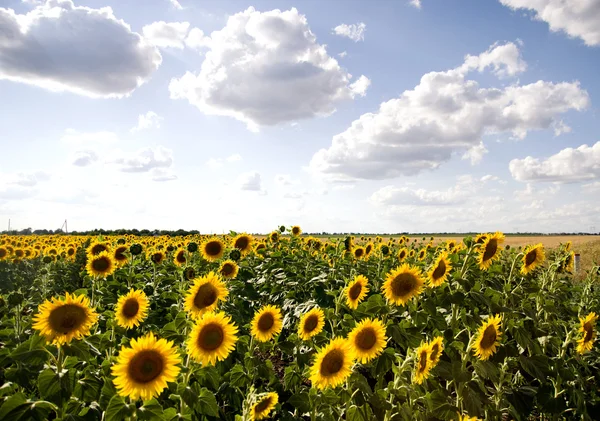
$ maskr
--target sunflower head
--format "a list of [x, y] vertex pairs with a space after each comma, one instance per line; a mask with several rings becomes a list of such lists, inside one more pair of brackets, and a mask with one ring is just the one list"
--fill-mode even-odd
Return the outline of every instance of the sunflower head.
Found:
[[252, 250], [253, 246], [253, 241], [254, 241], [252, 236], [247, 234], [238, 234], [233, 240], [233, 247], [238, 250], [244, 255], [248, 254]]
[[443, 336], [436, 336], [432, 341], [428, 343], [429, 349], [429, 358], [432, 368], [436, 366], [444, 349], [443, 340]]
[[293, 236], [297, 236], [301, 235], [302, 231], [300, 227], [296, 225], [292, 227], [291, 232]]
[[280, 232], [278, 231], [272, 231], [269, 236], [269, 240], [274, 243], [278, 242], [280, 237]]
[[119, 297], [116, 306], [116, 317], [118, 325], [126, 329], [130, 329], [136, 326], [139, 326], [140, 322], [146, 318], [148, 312], [149, 302], [147, 297], [143, 291], [137, 290], [132, 290], [124, 296]]
[[224, 254], [225, 246], [223, 242], [217, 237], [214, 237], [207, 240], [202, 244], [201, 249], [202, 254], [205, 259], [212, 262], [217, 260], [221, 258]]
[[419, 269], [415, 267], [412, 267], [407, 264], [403, 264], [386, 275], [386, 279], [383, 285], [383, 291], [388, 301], [398, 305], [404, 305], [414, 297], [418, 296], [423, 291], [424, 280]]
[[486, 360], [496, 352], [497, 346], [499, 346], [502, 333], [500, 332], [501, 322], [502, 321], [500, 315], [496, 315], [488, 318], [479, 329], [472, 347], [477, 357], [482, 360]]
[[252, 406], [250, 416], [251, 421], [263, 419], [269, 417], [270, 413], [274, 409], [278, 402], [278, 394], [274, 392], [271, 392], [266, 394], [259, 396], [256, 401]]
[[174, 254], [173, 261], [175, 265], [180, 267], [186, 264], [187, 261], [186, 250], [182, 248], [178, 248], [175, 252]]
[[386, 329], [383, 323], [377, 319], [365, 319], [360, 322], [349, 334], [348, 340], [352, 347], [357, 360], [362, 363], [366, 363], [375, 358], [382, 352], [386, 345], [387, 338], [385, 333]]
[[348, 307], [352, 309], [356, 309], [360, 303], [366, 296], [369, 291], [368, 284], [368, 279], [363, 275], [356, 275], [354, 280], [349, 283], [345, 290], [346, 300]]
[[580, 332], [582, 337], [578, 341], [577, 352], [582, 354], [591, 350], [594, 342], [597, 335], [595, 331], [595, 323], [598, 317], [594, 312], [590, 312], [585, 318], [580, 318]]
[[416, 355], [417, 357], [415, 370], [413, 380], [414, 384], [420, 384], [429, 377], [430, 371], [432, 366], [430, 358], [430, 349], [429, 344], [423, 343], [416, 351]]
[[88, 255], [88, 261], [86, 267], [87, 271], [90, 276], [105, 277], [110, 275], [114, 272], [116, 265], [111, 256], [106, 250], [96, 255]]
[[[104, 242], [94, 241], [89, 246], [87, 250], [87, 254], [89, 255], [96, 256], [103, 252], [109, 252], [110, 248], [109, 244]], [[56, 254], [54, 248], [52, 248], [53, 251], [49, 250], [49, 254]]]
[[183, 271], [184, 278], [189, 281], [195, 278], [196, 276], [196, 270], [191, 266], [187, 266]]
[[251, 323], [251, 333], [259, 342], [265, 342], [270, 340], [281, 332], [283, 326], [282, 321], [283, 320], [281, 312], [279, 308], [271, 305], [266, 305], [256, 312]]
[[364, 247], [360, 246], [356, 246], [353, 250], [353, 254], [356, 259], [360, 259], [364, 257], [365, 255], [365, 251]]
[[447, 278], [449, 273], [452, 268], [447, 252], [442, 252], [437, 258], [434, 262], [428, 274], [428, 278], [430, 286], [435, 287], [440, 286]]
[[323, 310], [319, 308], [314, 308], [307, 312], [301, 317], [298, 330], [298, 334], [301, 339], [306, 341], [313, 337], [321, 332], [325, 324], [325, 316]]
[[406, 248], [402, 248], [398, 253], [398, 255], [397, 256], [399, 261], [402, 262], [408, 255], [408, 251]]
[[66, 344], [70, 343], [73, 339], [79, 339], [89, 334], [91, 328], [97, 321], [98, 315], [90, 306], [90, 302], [88, 298], [82, 295], [77, 296], [66, 293], [64, 299], [53, 298], [49, 301], [47, 300], [39, 306], [37, 315], [33, 319], [33, 329], [40, 331], [41, 335], [45, 337], [47, 341], [60, 345]]
[[425, 247], [424, 249], [421, 249], [418, 253], [417, 259], [421, 261], [424, 260], [426, 256], [427, 250]]
[[164, 260], [165, 256], [164, 252], [160, 250], [157, 249], [157, 250], [152, 251], [150, 255], [150, 259], [153, 263], [157, 265], [160, 264]]
[[225, 360], [234, 348], [238, 339], [237, 335], [238, 329], [228, 316], [224, 313], [220, 312], [210, 312], [204, 314], [198, 319], [187, 340], [187, 347], [191, 357], [196, 361], [200, 362], [204, 365], [213, 365], [218, 361]]
[[499, 232], [495, 232], [497, 233], [487, 235], [480, 248], [478, 260], [480, 269], [486, 270], [491, 266], [492, 262], [500, 256], [501, 246], [505, 240], [505, 236]]
[[540, 243], [528, 246], [524, 251], [524, 256], [523, 254], [521, 273], [525, 275], [533, 271], [537, 267], [543, 263], [545, 259], [545, 253], [543, 245]]
[[225, 301], [228, 295], [228, 291], [225, 284], [221, 281], [216, 273], [211, 272], [206, 275], [195, 279], [192, 285], [189, 289], [184, 304], [184, 308], [193, 318], [197, 319], [204, 313], [213, 311], [217, 306], [219, 301]]
[[327, 387], [335, 387], [343, 383], [351, 373], [355, 357], [352, 347], [347, 339], [341, 338], [335, 338], [330, 341], [328, 345], [321, 349], [317, 354], [314, 362], [310, 370], [311, 374], [310, 379], [313, 386], [319, 389], [324, 389]]
[[120, 349], [116, 364], [112, 367], [113, 381], [119, 395], [129, 397], [134, 400], [140, 398], [144, 400], [149, 400], [158, 395], [167, 387], [167, 383], [175, 381], [180, 371], [179, 365], [181, 361], [176, 348], [171, 341], [156, 338], [152, 332], [142, 337], [131, 340], [129, 347]]
[[238, 265], [232, 260], [227, 260], [223, 262], [222, 262], [219, 269], [219, 274], [224, 278], [229, 279], [233, 279], [237, 276], [239, 269]]
[[125, 264], [127, 262], [128, 258], [127, 254], [128, 247], [124, 245], [119, 245], [115, 250], [113, 256], [113, 258], [116, 263], [116, 264], [120, 266]]

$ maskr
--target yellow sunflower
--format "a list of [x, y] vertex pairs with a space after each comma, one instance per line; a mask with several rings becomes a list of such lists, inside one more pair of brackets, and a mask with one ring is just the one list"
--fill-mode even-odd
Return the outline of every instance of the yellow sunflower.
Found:
[[493, 260], [497, 259], [500, 255], [501, 247], [505, 239], [504, 234], [497, 232], [493, 234], [488, 234], [485, 239], [480, 248], [478, 260], [480, 269], [487, 270], [491, 265]]
[[429, 285], [433, 287], [437, 287], [441, 285], [447, 278], [452, 266], [448, 258], [448, 253], [443, 251], [437, 258], [434, 262], [428, 274]]
[[8, 249], [4, 247], [0, 247], [0, 261], [5, 259], [9, 254]]
[[225, 360], [234, 348], [238, 339], [237, 335], [238, 329], [228, 316], [222, 312], [210, 313], [205, 314], [198, 319], [187, 340], [187, 347], [192, 358], [196, 361], [200, 362], [204, 365], [213, 365], [218, 361]]
[[374, 246], [372, 242], [370, 242], [366, 244], [365, 249], [365, 257], [369, 257], [372, 252], [373, 252], [374, 248]]
[[409, 258], [413, 258], [416, 254], [416, 251], [413, 249], [412, 248], [409, 252]]
[[487, 239], [489, 235], [490, 234], [485, 234], [481, 233], [483, 234], [478, 234], [475, 238], [475, 243], [479, 244], [483, 244]]
[[479, 329], [472, 347], [477, 357], [482, 360], [486, 360], [496, 352], [497, 345], [499, 346], [502, 333], [499, 331], [501, 326], [501, 318], [498, 314], [494, 316], [490, 317], [485, 321]]
[[215, 261], [219, 259], [223, 256], [225, 248], [224, 243], [219, 239], [215, 237], [207, 240], [202, 244], [201, 249], [202, 255], [206, 260], [211, 261]]
[[418, 256], [417, 257], [419, 261], [420, 261], [424, 260], [426, 256], [427, 250], [425, 247], [424, 249], [422, 249], [418, 252]]
[[107, 243], [96, 241], [95, 241], [91, 243], [87, 249], [87, 254], [90, 255], [94, 256], [98, 255], [103, 252], [110, 252], [110, 245]]
[[458, 421], [480, 421], [480, 419], [476, 417], [471, 417], [468, 415], [464, 415], [458, 414], [459, 418], [458, 417]]
[[239, 249], [243, 256], [247, 254], [252, 250], [253, 236], [246, 234], [238, 234], [233, 240], [233, 247]]
[[368, 280], [365, 276], [361, 275], [356, 275], [354, 280], [349, 283], [345, 290], [346, 300], [348, 307], [352, 309], [356, 309], [361, 301], [364, 299], [369, 291]]
[[430, 373], [431, 368], [430, 353], [430, 348], [428, 343], [423, 343], [416, 351], [417, 359], [413, 381], [413, 382], [417, 384], [421, 384], [424, 380], [428, 378]]
[[310, 370], [310, 379], [313, 386], [319, 389], [323, 389], [327, 387], [335, 387], [343, 383], [351, 373], [355, 357], [352, 347], [347, 339], [341, 338], [335, 338], [330, 341], [328, 345], [321, 349], [317, 354], [314, 362]]
[[113, 255], [113, 259], [116, 263], [118, 266], [122, 266], [127, 263], [128, 257], [126, 253], [128, 249], [128, 247], [124, 245], [120, 245], [122, 246], [117, 247], [114, 252]]
[[590, 312], [585, 318], [580, 318], [581, 325], [579, 332], [583, 335], [581, 339], [578, 340], [577, 352], [581, 354], [591, 350], [596, 336], [595, 327], [595, 323], [598, 317], [594, 312]]
[[408, 251], [406, 248], [402, 248], [398, 253], [398, 255], [397, 256], [399, 261], [403, 261], [408, 255]]
[[138, 325], [147, 317], [149, 304], [148, 298], [144, 292], [140, 290], [131, 290], [127, 295], [119, 297], [117, 302], [115, 311], [116, 313], [117, 324], [123, 328], [130, 329]]
[[184, 304], [184, 310], [188, 312], [195, 320], [204, 313], [213, 311], [217, 306], [219, 301], [225, 301], [229, 293], [225, 284], [221, 281], [216, 273], [211, 272], [206, 275], [195, 279], [189, 289]]
[[233, 279], [237, 276], [239, 269], [238, 265], [232, 260], [225, 260], [220, 266], [219, 270], [219, 274], [225, 278], [229, 279]]
[[313, 337], [321, 332], [325, 324], [325, 318], [324, 311], [317, 307], [312, 309], [301, 317], [298, 330], [298, 334], [301, 339], [306, 341]]
[[298, 226], [293, 226], [291, 230], [291, 232], [293, 236], [297, 236], [301, 235], [302, 231], [300, 227]]
[[436, 366], [439, 360], [444, 349], [443, 340], [443, 336], [436, 336], [432, 341], [428, 343], [429, 349], [429, 357], [430, 363], [432, 368]]
[[165, 256], [165, 255], [163, 251], [157, 249], [150, 252], [150, 260], [155, 264], [159, 264], [164, 260]]
[[360, 259], [364, 257], [365, 255], [365, 251], [364, 247], [360, 246], [357, 246], [353, 248], [353, 254], [356, 259]]
[[106, 250], [96, 255], [88, 255], [88, 261], [86, 267], [87, 271], [90, 276], [106, 277], [114, 273], [115, 269], [115, 264], [111, 256]]
[[281, 332], [283, 324], [282, 323], [282, 315], [280, 309], [271, 305], [266, 305], [256, 312], [251, 323], [251, 333], [259, 342], [265, 342], [270, 340]]
[[523, 258], [523, 262], [521, 270], [521, 273], [525, 275], [533, 271], [537, 267], [543, 263], [545, 259], [545, 253], [543, 245], [539, 242], [538, 244], [529, 246], [525, 249]]
[[113, 381], [119, 395], [135, 399], [149, 400], [158, 395], [167, 387], [167, 382], [174, 382], [179, 374], [181, 359], [173, 342], [156, 338], [153, 333], [149, 333], [142, 337], [131, 340], [129, 347], [121, 348], [116, 364], [112, 367]]
[[74, 339], [80, 339], [90, 333], [90, 328], [98, 321], [98, 314], [90, 306], [90, 302], [88, 298], [82, 295], [77, 296], [66, 293], [64, 299], [59, 299], [54, 296], [51, 300], [47, 300], [39, 306], [37, 315], [33, 317], [33, 328], [39, 331], [42, 336], [48, 341], [58, 345], [68, 344]]
[[274, 243], [279, 241], [280, 235], [279, 231], [272, 231], [269, 236], [269, 240]]
[[176, 266], [182, 266], [186, 264], [187, 260], [186, 254], [186, 250], [182, 248], [180, 248], [176, 250], [174, 254], [173, 261]]
[[414, 297], [418, 296], [423, 290], [424, 280], [420, 271], [418, 268], [409, 266], [408, 264], [404, 264], [386, 275], [386, 279], [383, 285], [383, 291], [388, 301], [398, 305], [404, 305]]
[[364, 364], [377, 357], [382, 352], [386, 345], [387, 339], [386, 334], [386, 329], [382, 321], [375, 319], [365, 319], [358, 323], [354, 329], [349, 334], [348, 339], [354, 351], [357, 360]]
[[271, 411], [274, 409], [278, 402], [278, 394], [274, 392], [271, 392], [267, 394], [260, 396], [257, 400], [252, 407], [250, 417], [251, 421], [263, 419], [269, 417]]

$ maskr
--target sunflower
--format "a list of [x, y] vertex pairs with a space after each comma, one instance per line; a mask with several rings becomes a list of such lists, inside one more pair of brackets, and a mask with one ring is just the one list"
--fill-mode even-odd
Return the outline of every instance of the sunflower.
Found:
[[280, 237], [280, 232], [278, 231], [274, 231], [270, 233], [268, 238], [269, 238], [270, 241], [274, 243], [278, 242]]
[[502, 333], [499, 330], [501, 326], [501, 317], [498, 315], [490, 317], [486, 322], [485, 321], [479, 329], [472, 348], [479, 359], [486, 360], [496, 352], [496, 347], [499, 346]]
[[33, 319], [33, 328], [40, 331], [47, 341], [60, 345], [66, 344], [70, 343], [73, 339], [80, 339], [90, 333], [90, 327], [97, 322], [98, 314], [90, 306], [90, 302], [88, 298], [82, 295], [75, 296], [67, 292], [64, 299], [51, 298], [51, 301], [47, 300], [39, 306], [38, 313]]
[[415, 267], [412, 267], [407, 264], [403, 264], [403, 265], [393, 270], [387, 274], [386, 279], [383, 285], [383, 291], [388, 301], [398, 305], [404, 305], [414, 297], [418, 296], [423, 291], [424, 280], [419, 269]]
[[409, 258], [413, 258], [416, 254], [416, 251], [413, 249], [412, 248], [409, 252]]
[[175, 265], [180, 267], [186, 264], [187, 260], [186, 253], [186, 249], [180, 248], [176, 250], [176, 251], [173, 258], [173, 261]]
[[117, 302], [115, 311], [116, 313], [117, 324], [123, 328], [130, 329], [140, 324], [147, 316], [149, 304], [148, 298], [144, 292], [139, 290], [131, 290], [126, 296], [120, 296]]
[[599, 318], [594, 312], [590, 312], [585, 318], [580, 318], [581, 327], [579, 331], [583, 335], [582, 338], [578, 340], [577, 352], [581, 354], [591, 350], [596, 336], [596, 332], [594, 331], [595, 321]]
[[274, 409], [278, 402], [278, 394], [274, 392], [271, 392], [267, 394], [260, 396], [254, 404], [251, 409], [250, 418], [251, 421], [264, 419], [268, 417], [271, 411]]
[[448, 258], [448, 253], [443, 251], [437, 258], [428, 274], [429, 284], [433, 287], [438, 287], [446, 280], [449, 273], [452, 268], [452, 266]]
[[238, 273], [239, 269], [238, 265], [232, 260], [226, 260], [220, 265], [219, 272], [221, 276], [228, 279], [232, 279], [236, 277]]
[[567, 241], [565, 244], [565, 249], [566, 251], [570, 251], [572, 244], [572, 242], [571, 241]]
[[90, 276], [94, 276], [105, 277], [111, 275], [114, 271], [116, 266], [111, 256], [106, 250], [96, 255], [88, 255], [88, 261], [86, 267], [87, 271]]
[[453, 240], [451, 240], [447, 242], [446, 246], [447, 250], [451, 250], [456, 246], [456, 242]]
[[499, 232], [495, 232], [497, 233], [487, 235], [480, 249], [479, 256], [479, 267], [484, 270], [488, 269], [491, 265], [493, 260], [497, 259], [500, 255], [499, 251], [501, 250], [500, 245], [504, 242], [505, 238], [503, 234]]
[[252, 249], [252, 244], [254, 240], [252, 236], [247, 234], [238, 234], [233, 240], [233, 247], [239, 250], [244, 255], [248, 254]]
[[468, 415], [464, 415], [458, 414], [458, 421], [480, 421], [480, 419], [476, 417], [471, 417]]
[[237, 335], [238, 329], [228, 316], [222, 312], [210, 312], [205, 314], [198, 319], [187, 340], [187, 346], [191, 357], [196, 361], [200, 362], [204, 365], [213, 365], [218, 361], [225, 360], [234, 348], [238, 339]]
[[312, 309], [301, 317], [298, 330], [298, 334], [302, 340], [308, 340], [321, 332], [325, 324], [325, 318], [324, 311], [317, 307]]
[[3, 247], [0, 247], [0, 260], [4, 260], [8, 255], [9, 254], [7, 248]]
[[167, 387], [167, 382], [174, 382], [179, 374], [181, 359], [173, 342], [156, 338], [153, 333], [149, 333], [142, 337], [131, 340], [129, 347], [120, 349], [116, 364], [112, 367], [113, 381], [119, 395], [136, 399], [149, 400], [158, 395]]
[[574, 267], [575, 253], [571, 250], [561, 262], [559, 268], [559, 272], [563, 272], [565, 271], [572, 274]]
[[[96, 241], [92, 242], [87, 249], [87, 254], [90, 255], [96, 256], [105, 251], [108, 252], [110, 251], [110, 245], [107, 243]], [[50, 251], [49, 254], [53, 254]]]
[[312, 383], [316, 388], [321, 389], [328, 387], [335, 387], [344, 382], [351, 373], [355, 357], [351, 344], [347, 339], [341, 338], [334, 338], [329, 343], [317, 353], [315, 360], [310, 370], [310, 379]]
[[196, 271], [194, 267], [190, 266], [187, 266], [183, 271], [184, 278], [189, 281], [195, 278], [196, 276]]
[[211, 272], [206, 275], [195, 279], [193, 284], [189, 289], [184, 304], [184, 309], [195, 319], [199, 318], [204, 313], [212, 311], [217, 307], [219, 301], [225, 301], [228, 295], [228, 291], [225, 284], [219, 278], [215, 272]]
[[368, 284], [368, 280], [365, 276], [361, 275], [356, 275], [354, 280], [349, 283], [345, 290], [346, 300], [348, 307], [352, 309], [356, 309], [361, 301], [364, 299], [369, 291]]
[[157, 249], [157, 250], [152, 251], [150, 255], [150, 260], [155, 264], [159, 264], [164, 260], [165, 256], [164, 252], [160, 250]]
[[251, 335], [261, 342], [265, 342], [270, 340], [281, 332], [283, 324], [282, 323], [282, 315], [279, 308], [271, 305], [266, 305], [256, 312], [251, 323]]
[[428, 343], [429, 349], [429, 357], [430, 363], [432, 368], [436, 366], [444, 349], [443, 340], [443, 336], [436, 336], [432, 341]]
[[428, 378], [432, 366], [430, 359], [430, 348], [429, 344], [425, 343], [416, 349], [417, 360], [417, 364], [416, 364], [413, 382], [417, 384], [421, 384], [424, 380]]
[[369, 257], [373, 250], [374, 250], [374, 246], [372, 242], [370, 242], [366, 244], [365, 249], [365, 257]]
[[475, 239], [475, 243], [479, 244], [483, 244], [487, 239], [489, 235], [487, 234], [478, 234]]
[[398, 253], [397, 257], [399, 261], [403, 261], [407, 256], [408, 255], [408, 251], [406, 248], [402, 248]]
[[418, 256], [417, 257], [419, 261], [420, 261], [424, 260], [426, 256], [427, 250], [425, 247], [418, 252]]
[[301, 235], [302, 231], [300, 227], [298, 226], [294, 226], [291, 228], [291, 232], [293, 236], [297, 236]]
[[377, 357], [382, 352], [386, 345], [386, 329], [383, 323], [377, 319], [364, 319], [349, 333], [348, 339], [354, 351], [357, 360], [364, 364]]
[[128, 246], [122, 245], [115, 249], [113, 256], [113, 259], [119, 267], [123, 265], [127, 262], [128, 258], [126, 251], [128, 250]]
[[364, 257], [365, 253], [365, 251], [364, 247], [360, 246], [357, 246], [353, 248], [353, 254], [356, 259], [360, 259]]
[[202, 244], [201, 249], [202, 256], [207, 260], [212, 262], [218, 260], [223, 256], [225, 247], [223, 242], [219, 239], [215, 237], [207, 240]]
[[543, 245], [539, 242], [538, 244], [529, 246], [525, 249], [523, 259], [523, 264], [521, 269], [521, 273], [525, 275], [533, 271], [537, 267], [543, 263], [545, 259], [545, 253]]

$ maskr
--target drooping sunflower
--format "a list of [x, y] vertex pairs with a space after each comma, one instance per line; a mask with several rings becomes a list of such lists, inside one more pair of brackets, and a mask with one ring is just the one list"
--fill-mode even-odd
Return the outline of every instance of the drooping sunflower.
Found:
[[153, 250], [150, 255], [150, 259], [153, 263], [157, 265], [161, 263], [164, 260], [165, 256], [164, 252], [160, 250], [156, 249], [158, 250]]
[[315, 360], [310, 370], [310, 379], [313, 386], [319, 389], [323, 389], [327, 387], [335, 387], [343, 383], [351, 373], [355, 357], [352, 347], [347, 339], [341, 338], [334, 338], [329, 343], [317, 353]]
[[110, 251], [110, 246], [108, 243], [97, 241], [95, 241], [91, 243], [87, 249], [87, 254], [90, 255], [95, 256], [105, 251], [108, 252]]
[[356, 259], [360, 259], [364, 257], [365, 255], [365, 251], [364, 247], [360, 246], [357, 246], [353, 248], [353, 254]]
[[127, 254], [126, 253], [128, 249], [129, 248], [125, 245], [120, 245], [122, 246], [117, 247], [114, 252], [113, 254], [113, 258], [117, 265], [117, 266], [121, 266], [125, 264], [127, 262], [128, 258]]
[[500, 332], [501, 322], [501, 315], [496, 315], [488, 318], [479, 329], [472, 347], [476, 356], [481, 360], [486, 360], [496, 352], [497, 345], [499, 346], [502, 333]]
[[251, 323], [251, 333], [259, 342], [265, 342], [270, 340], [281, 332], [283, 326], [282, 321], [282, 315], [280, 309], [271, 305], [266, 305], [256, 312]]
[[202, 256], [207, 260], [212, 262], [219, 259], [223, 256], [225, 248], [224, 243], [219, 239], [215, 237], [207, 240], [202, 244], [201, 249]]
[[447, 278], [452, 266], [448, 258], [448, 252], [442, 252], [436, 259], [433, 264], [430, 271], [428, 273], [429, 285], [433, 287], [437, 287], [441, 285]]
[[399, 261], [402, 262], [408, 255], [408, 251], [405, 247], [401, 249], [400, 250], [397, 256]]
[[213, 311], [217, 306], [219, 301], [225, 301], [229, 293], [225, 284], [220, 280], [218, 275], [214, 271], [207, 274], [195, 279], [189, 289], [184, 301], [184, 310], [188, 312], [194, 319], [198, 319], [204, 313]]
[[120, 349], [116, 364], [112, 367], [113, 381], [119, 395], [135, 399], [149, 400], [158, 395], [166, 388], [168, 382], [174, 382], [179, 374], [181, 359], [173, 342], [156, 338], [153, 333], [149, 333], [144, 336], [131, 340], [129, 347]]
[[115, 311], [118, 325], [124, 328], [129, 329], [139, 325], [147, 316], [148, 313], [149, 301], [145, 293], [140, 290], [132, 290], [127, 294], [118, 298]]
[[443, 340], [443, 336], [436, 336], [432, 341], [428, 343], [429, 349], [429, 357], [430, 363], [432, 368], [436, 366], [444, 349]]
[[68, 344], [74, 339], [80, 339], [90, 333], [90, 328], [97, 322], [98, 314], [90, 306], [90, 302], [88, 298], [82, 295], [77, 296], [66, 293], [64, 299], [59, 299], [54, 296], [51, 300], [47, 300], [39, 306], [38, 312], [33, 319], [33, 328], [39, 331], [42, 336], [48, 341], [58, 345]]
[[234, 348], [238, 339], [237, 335], [238, 329], [229, 316], [222, 312], [210, 312], [205, 314], [198, 319], [187, 340], [187, 347], [192, 358], [196, 361], [200, 362], [204, 365], [213, 365], [218, 361], [225, 360]]
[[430, 353], [430, 348], [427, 343], [423, 343], [416, 351], [417, 359], [413, 380], [413, 382], [417, 384], [421, 384], [424, 380], [428, 378], [430, 373], [431, 367], [431, 363], [429, 355]]
[[594, 329], [595, 327], [595, 323], [598, 317], [594, 312], [590, 312], [585, 318], [580, 318], [580, 323], [581, 325], [579, 331], [582, 335], [581, 339], [578, 339], [577, 352], [581, 354], [591, 350], [594, 342], [597, 335]]
[[301, 235], [302, 231], [300, 227], [296, 225], [292, 227], [291, 232], [293, 236], [297, 236]]
[[182, 248], [178, 248], [175, 252], [174, 254], [173, 261], [175, 265], [180, 267], [186, 264], [187, 260], [186, 251], [186, 249]]
[[478, 259], [480, 269], [485, 270], [489, 268], [494, 260], [500, 257], [501, 246], [505, 240], [505, 236], [501, 232], [497, 232], [493, 234], [488, 234], [485, 239], [480, 248]]
[[572, 251], [567, 253], [567, 254], [561, 262], [558, 271], [562, 273], [563, 272], [565, 272], [572, 273], [574, 268], [575, 253]]
[[352, 309], [356, 309], [360, 303], [366, 296], [369, 291], [368, 283], [368, 279], [363, 275], [356, 275], [354, 280], [349, 283], [345, 290], [346, 300], [348, 307]]
[[238, 273], [239, 269], [238, 265], [232, 260], [225, 260], [220, 266], [219, 270], [219, 274], [225, 278], [230, 279], [232, 279], [236, 277]]
[[87, 271], [90, 276], [106, 277], [112, 274], [115, 270], [115, 264], [111, 256], [106, 250], [96, 255], [88, 255], [88, 261], [86, 267]]
[[298, 334], [301, 339], [306, 341], [313, 337], [321, 332], [325, 324], [325, 316], [323, 310], [317, 307], [312, 309], [306, 313], [301, 317], [298, 329]]
[[405, 305], [408, 301], [417, 296], [423, 291], [424, 279], [419, 269], [406, 264], [405, 264], [393, 270], [386, 275], [386, 279], [383, 285], [383, 291], [388, 301], [398, 305]]
[[373, 251], [374, 250], [374, 246], [372, 242], [370, 242], [366, 244], [365, 249], [365, 257], [369, 257]]
[[275, 392], [271, 392], [264, 395], [259, 396], [257, 400], [253, 405], [251, 410], [250, 417], [251, 421], [260, 420], [266, 418], [270, 415], [270, 412], [274, 409], [278, 402], [278, 394]]
[[543, 263], [545, 259], [545, 253], [543, 245], [540, 243], [528, 246], [525, 250], [523, 258], [522, 263], [521, 273], [525, 275], [533, 271], [537, 267]]
[[356, 325], [356, 326], [349, 334], [348, 339], [354, 351], [356, 359], [364, 364], [377, 357], [382, 352], [386, 345], [387, 339], [386, 334], [386, 329], [382, 321], [375, 319], [364, 319]]
[[238, 234], [233, 240], [233, 247], [239, 250], [244, 255], [248, 254], [252, 250], [253, 236], [246, 234]]
[[572, 244], [572, 242], [571, 241], [567, 241], [565, 244], [565, 249], [566, 251], [570, 251]]

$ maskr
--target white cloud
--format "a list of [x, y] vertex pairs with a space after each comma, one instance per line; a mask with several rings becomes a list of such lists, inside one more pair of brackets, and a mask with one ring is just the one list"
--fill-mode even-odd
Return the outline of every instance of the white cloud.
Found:
[[188, 72], [181, 77], [172, 79], [169, 87], [171, 99], [186, 99], [206, 114], [232, 117], [246, 123], [249, 129], [256, 131], [262, 125], [270, 125], [318, 116], [325, 116], [335, 112], [336, 103], [352, 99], [354, 93], [350, 87], [351, 75], [341, 68], [336, 60], [328, 55], [324, 45], [317, 44], [315, 35], [310, 31], [306, 18], [293, 8], [287, 11], [274, 10], [262, 13], [251, 7], [244, 11], [231, 16], [224, 28], [211, 34], [210, 45], [198, 74]]
[[89, 150], [82, 150], [80, 151], [76, 151], [73, 155], [71, 160], [73, 165], [83, 167], [90, 165], [98, 160], [98, 156], [95, 151]]
[[465, 160], [470, 159], [471, 165], [475, 165], [479, 164], [482, 160], [484, 155], [488, 153], [488, 151], [482, 141], [478, 145], [471, 147], [468, 151], [463, 154], [462, 159]]
[[255, 171], [251, 172], [243, 173], [238, 177], [237, 184], [241, 190], [254, 191], [262, 191], [261, 180], [261, 175]]
[[576, 37], [581, 39], [589, 46], [600, 46], [600, 3], [596, 0], [499, 0], [502, 4], [515, 10], [520, 9], [530, 10], [534, 12], [534, 18], [548, 23], [551, 31], [556, 32], [562, 31], [567, 33], [570, 37]]
[[529, 156], [523, 159], [513, 159], [509, 164], [509, 168], [512, 175], [516, 180], [523, 181], [548, 181], [568, 183], [585, 181], [600, 178], [600, 141], [591, 147], [585, 144], [575, 149], [571, 148], [567, 148], [543, 160]]
[[410, 0], [410, 5], [418, 9], [421, 9], [422, 5], [421, 4], [421, 0]]
[[154, 168], [151, 172], [152, 180], [155, 181], [159, 182], [172, 181], [178, 179], [176, 175], [169, 171], [162, 168]]
[[562, 134], [571, 132], [572, 129], [566, 124], [561, 120], [554, 123], [553, 126], [555, 136], [559, 136]]
[[134, 173], [147, 172], [157, 168], [169, 168], [173, 163], [172, 151], [162, 146], [153, 147], [148, 147], [137, 151], [134, 155], [124, 158], [117, 158], [114, 162], [120, 165], [120, 171]]
[[214, 169], [224, 167], [222, 166], [226, 163], [230, 163], [237, 162], [242, 160], [242, 158], [240, 154], [233, 154], [225, 158], [210, 158], [206, 163], [209, 167]]
[[189, 30], [190, 24], [189, 22], [173, 22], [157, 21], [143, 27], [142, 30], [144, 37], [152, 44], [158, 47], [183, 49], [185, 40]]
[[348, 54], [347, 51], [343, 51], [340, 53], [338, 53], [338, 57], [343, 58], [345, 58], [347, 55]]
[[211, 38], [205, 35], [203, 31], [198, 28], [192, 28], [185, 39], [185, 43], [187, 47], [198, 49], [206, 47], [210, 47]]
[[467, 78], [469, 71], [489, 69], [499, 75], [512, 75], [524, 69], [513, 44], [510, 48], [500, 44], [476, 57], [467, 56], [463, 65], [445, 72], [431, 72], [424, 75], [414, 89], [405, 91], [400, 97], [382, 103], [377, 111], [364, 114], [343, 132], [334, 136], [330, 148], [318, 151], [312, 158], [309, 168], [313, 173], [320, 174], [333, 181], [340, 181], [356, 179], [385, 179], [405, 175], [413, 175], [425, 170], [434, 170], [457, 153], [462, 154], [474, 148], [467, 156], [479, 156], [474, 152], [483, 152], [480, 146], [484, 135], [508, 133], [519, 139], [524, 139], [529, 131], [548, 129], [559, 120], [559, 115], [570, 110], [584, 110], [589, 104], [588, 93], [576, 82], [553, 83], [541, 80], [527, 85], [514, 84], [501, 88], [483, 88], [475, 81]]
[[283, 186], [287, 186], [299, 184], [299, 182], [292, 179], [292, 177], [288, 174], [277, 174], [275, 177], [275, 183], [278, 185]]
[[337, 26], [333, 29], [333, 33], [337, 35], [349, 38], [355, 42], [364, 41], [364, 34], [366, 30], [366, 24], [362, 22], [355, 24], [341, 24]]
[[62, 142], [72, 145], [82, 146], [97, 145], [107, 145], [117, 143], [119, 139], [116, 133], [107, 131], [89, 132], [81, 132], [71, 128], [67, 128], [61, 139]]
[[356, 81], [349, 85], [352, 92], [354, 95], [358, 95], [364, 97], [366, 94], [366, 92], [371, 83], [370, 79], [363, 75], [361, 75]]
[[51, 0], [24, 14], [16, 14], [13, 9], [0, 8], [0, 78], [41, 87], [51, 91], [66, 91], [90, 97], [126, 97], [150, 78], [162, 61], [161, 55], [156, 48], [148, 44], [123, 21], [115, 17], [110, 7], [95, 9], [74, 5], [71, 0]]
[[158, 116], [155, 112], [149, 111], [145, 114], [140, 114], [138, 117], [138, 122], [136, 126], [131, 129], [131, 132], [135, 132], [146, 129], [153, 128], [160, 128], [160, 122], [162, 121], [162, 117]]
[[176, 9], [178, 10], [182, 10], [183, 8], [179, 2], [177, 1], [179, 0], [169, 0], [170, 4]]

